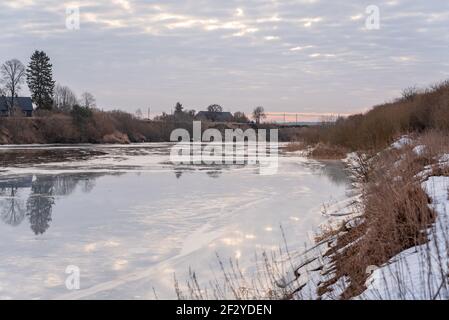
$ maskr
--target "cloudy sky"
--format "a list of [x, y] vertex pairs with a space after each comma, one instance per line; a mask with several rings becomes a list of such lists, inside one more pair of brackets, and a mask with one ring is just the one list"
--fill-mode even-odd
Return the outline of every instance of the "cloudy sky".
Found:
[[[105, 109], [119, 108], [133, 111], [151, 106], [153, 112], [169, 111], [178, 100], [188, 108], [200, 110], [213, 103], [221, 104], [226, 110], [250, 111], [254, 106], [263, 105], [270, 112], [334, 113], [354, 113], [397, 96], [402, 88], [412, 85], [424, 86], [449, 77], [449, 1], [435, 0], [334, 1], [330, 0], [171, 0], [159, 1], [127, 0], [83, 1], [37, 0], [0, 0], [0, 61], [16, 58], [27, 64], [33, 49], [45, 50], [53, 60], [55, 81], [70, 87], [79, 94], [86, 90], [95, 94], [99, 106]], [[380, 29], [368, 30], [365, 23], [369, 15], [366, 10], [369, 5], [376, 5], [380, 11]], [[67, 16], [67, 8], [80, 8], [80, 29], [70, 28], [73, 16]]]

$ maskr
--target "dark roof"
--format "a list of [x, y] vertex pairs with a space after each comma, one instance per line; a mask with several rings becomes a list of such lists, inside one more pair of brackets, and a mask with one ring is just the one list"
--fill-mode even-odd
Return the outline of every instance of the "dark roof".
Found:
[[[21, 107], [22, 111], [33, 111], [32, 99], [29, 97], [16, 97], [14, 100], [15, 105]], [[8, 97], [0, 96], [0, 111], [5, 111], [9, 108], [7, 108], [7, 104], [10, 100], [12, 98]]]
[[233, 119], [233, 117], [231, 113], [229, 112], [214, 112], [204, 111], [200, 111], [196, 116], [196, 118], [200, 118], [209, 120], [214, 121], [223, 122], [232, 121]]

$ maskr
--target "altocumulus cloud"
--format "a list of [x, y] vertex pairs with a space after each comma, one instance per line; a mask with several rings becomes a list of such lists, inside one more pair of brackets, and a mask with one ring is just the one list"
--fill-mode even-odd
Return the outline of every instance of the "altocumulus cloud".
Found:
[[[397, 95], [401, 88], [411, 85], [424, 85], [447, 78], [449, 74], [448, 54], [449, 42], [447, 31], [449, 20], [449, 3], [445, 1], [394, 0], [372, 1], [380, 8], [380, 30], [366, 30], [365, 25], [367, 4], [356, 0], [348, 0], [343, 3], [329, 0], [233, 0], [227, 1], [215, 0], [159, 1], [125, 0], [91, 1], [21, 0], [10, 1], [0, 0], [0, 61], [16, 57], [26, 62], [33, 49], [44, 49], [52, 57], [57, 81], [70, 86], [78, 92], [88, 90], [96, 94], [99, 104], [105, 108], [122, 108], [131, 111], [149, 106], [155, 111], [167, 111], [179, 99], [188, 107], [199, 110], [212, 103], [222, 104], [227, 109], [249, 111], [256, 105], [264, 105], [267, 110], [276, 112], [333, 113], [357, 112]], [[66, 30], [65, 23], [66, 7], [80, 7], [80, 30]]]

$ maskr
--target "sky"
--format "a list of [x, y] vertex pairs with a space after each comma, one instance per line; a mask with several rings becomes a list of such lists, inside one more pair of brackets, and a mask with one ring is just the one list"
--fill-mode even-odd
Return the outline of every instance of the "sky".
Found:
[[78, 95], [87, 90], [95, 95], [99, 107], [108, 110], [117, 108], [133, 112], [139, 108], [146, 111], [149, 106], [152, 114], [171, 110], [178, 100], [188, 109], [203, 110], [210, 104], [221, 104], [226, 111], [243, 111], [248, 113], [256, 106], [263, 106], [267, 112], [292, 114], [301, 113], [300, 120], [316, 118], [323, 114], [349, 114], [366, 111], [369, 107], [396, 98], [404, 87], [425, 86], [449, 78], [449, 1], [435, 0], [332, 1], [328, 0], [177, 0], [155, 1], [133, 0], [79, 1], [43, 0], [0, 0], [0, 63], [16, 57], [26, 65], [33, 51], [37, 49], [45, 51], [52, 59], [55, 82], [71, 87]]

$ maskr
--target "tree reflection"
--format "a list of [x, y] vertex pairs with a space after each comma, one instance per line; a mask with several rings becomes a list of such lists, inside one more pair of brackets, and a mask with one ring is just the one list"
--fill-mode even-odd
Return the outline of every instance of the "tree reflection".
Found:
[[344, 185], [349, 183], [350, 179], [348, 174], [343, 163], [339, 162], [327, 162], [329, 163], [325, 163], [325, 165], [320, 168], [321, 173], [328, 177], [330, 181], [337, 185]]
[[54, 192], [54, 180], [47, 177], [38, 177], [32, 186], [32, 192], [27, 202], [27, 214], [32, 231], [37, 235], [44, 234], [49, 227], [52, 220], [52, 209], [55, 202], [53, 194]]
[[175, 171], [175, 175], [177, 179], [180, 179], [182, 177], [183, 173], [183, 172], [179, 170], [180, 171]]
[[[72, 174], [70, 175], [48, 176], [37, 176], [33, 181], [33, 176], [14, 178], [0, 181], [0, 212], [1, 220], [5, 223], [12, 226], [16, 226], [20, 225], [26, 216], [29, 221], [31, 229], [36, 235], [41, 235], [45, 233], [50, 226], [52, 219], [52, 213], [56, 196], [67, 196], [74, 192], [78, 185], [82, 192], [87, 193], [91, 192], [95, 186], [95, 179], [104, 174]], [[19, 190], [30, 190], [30, 194], [26, 200], [26, 193]]]
[[23, 220], [25, 216], [25, 210], [24, 201], [17, 196], [18, 188], [12, 187], [8, 189], [10, 190], [4, 189], [0, 192], [4, 198], [0, 202], [0, 215], [3, 222], [9, 225], [14, 226], [18, 226]]
[[221, 174], [222, 174], [222, 170], [218, 169], [214, 170], [208, 171], [205, 173], [210, 177], [214, 179], [220, 178]]

